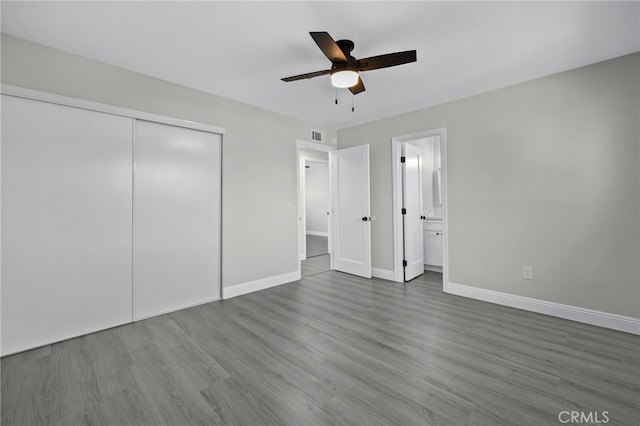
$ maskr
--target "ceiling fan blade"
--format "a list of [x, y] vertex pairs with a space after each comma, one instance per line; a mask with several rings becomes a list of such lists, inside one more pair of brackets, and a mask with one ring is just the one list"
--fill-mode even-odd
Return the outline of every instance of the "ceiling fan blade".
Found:
[[340, 62], [349, 62], [343, 52], [330, 35], [326, 32], [309, 32], [310, 35], [325, 55], [332, 63], [337, 61]]
[[295, 81], [304, 79], [308, 79], [324, 75], [330, 74], [332, 70], [321, 70], [323, 71], [318, 71], [299, 75], [282, 78], [281, 80], [287, 82]]
[[414, 62], [417, 60], [416, 50], [412, 50], [408, 51], [398, 52], [388, 54], [370, 57], [357, 60], [356, 64], [360, 71], [366, 71], [389, 67]]
[[353, 95], [355, 95], [362, 92], [366, 90], [361, 78], [359, 76], [358, 81], [359, 82], [355, 85], [349, 88], [349, 89]]

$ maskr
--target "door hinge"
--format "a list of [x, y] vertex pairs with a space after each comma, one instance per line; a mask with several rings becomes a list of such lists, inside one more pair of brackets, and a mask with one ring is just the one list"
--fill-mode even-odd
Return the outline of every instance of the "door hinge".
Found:
[[400, 161], [401, 163], [405, 163], [406, 159], [406, 158], [405, 156], [401, 156]]
[[404, 260], [402, 261], [403, 267], [406, 267], [408, 264], [406, 260]]
[[406, 213], [406, 208], [402, 208], [401, 210], [401, 214], [404, 215], [406, 215], [407, 211]]

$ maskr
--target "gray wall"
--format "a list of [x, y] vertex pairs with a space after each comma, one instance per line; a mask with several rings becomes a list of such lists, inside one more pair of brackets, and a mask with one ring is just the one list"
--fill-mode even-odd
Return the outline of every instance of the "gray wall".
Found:
[[[372, 225], [372, 261], [375, 268], [393, 270], [392, 216], [391, 137], [447, 127], [448, 169], [450, 282], [622, 315], [640, 317], [640, 134], [640, 53], [615, 59], [476, 96], [339, 131], [340, 148], [366, 143], [371, 144], [372, 213], [378, 217]], [[522, 265], [534, 266], [534, 281], [522, 280]]]
[[223, 140], [223, 233], [222, 250], [223, 286], [228, 286], [297, 271], [298, 267], [297, 252], [296, 139], [309, 140], [311, 128], [324, 130], [327, 141], [336, 136], [336, 131], [265, 110], [119, 68], [3, 34], [1, 57], [1, 78], [3, 83], [168, 116], [224, 127], [226, 131]]

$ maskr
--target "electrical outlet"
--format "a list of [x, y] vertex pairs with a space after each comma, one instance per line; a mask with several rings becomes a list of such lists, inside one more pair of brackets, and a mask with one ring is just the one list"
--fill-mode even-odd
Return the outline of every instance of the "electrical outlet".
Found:
[[533, 280], [533, 267], [531, 266], [523, 266], [522, 269], [522, 275], [524, 279]]

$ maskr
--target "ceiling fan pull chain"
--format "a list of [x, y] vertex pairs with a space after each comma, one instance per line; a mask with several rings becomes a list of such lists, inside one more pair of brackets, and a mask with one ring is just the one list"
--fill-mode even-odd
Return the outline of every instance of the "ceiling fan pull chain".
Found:
[[337, 87], [335, 90], [335, 105], [338, 105], [338, 96]]
[[354, 99], [355, 97], [352, 93], [352, 107], [351, 109], [353, 113], [355, 110], [354, 103]]

